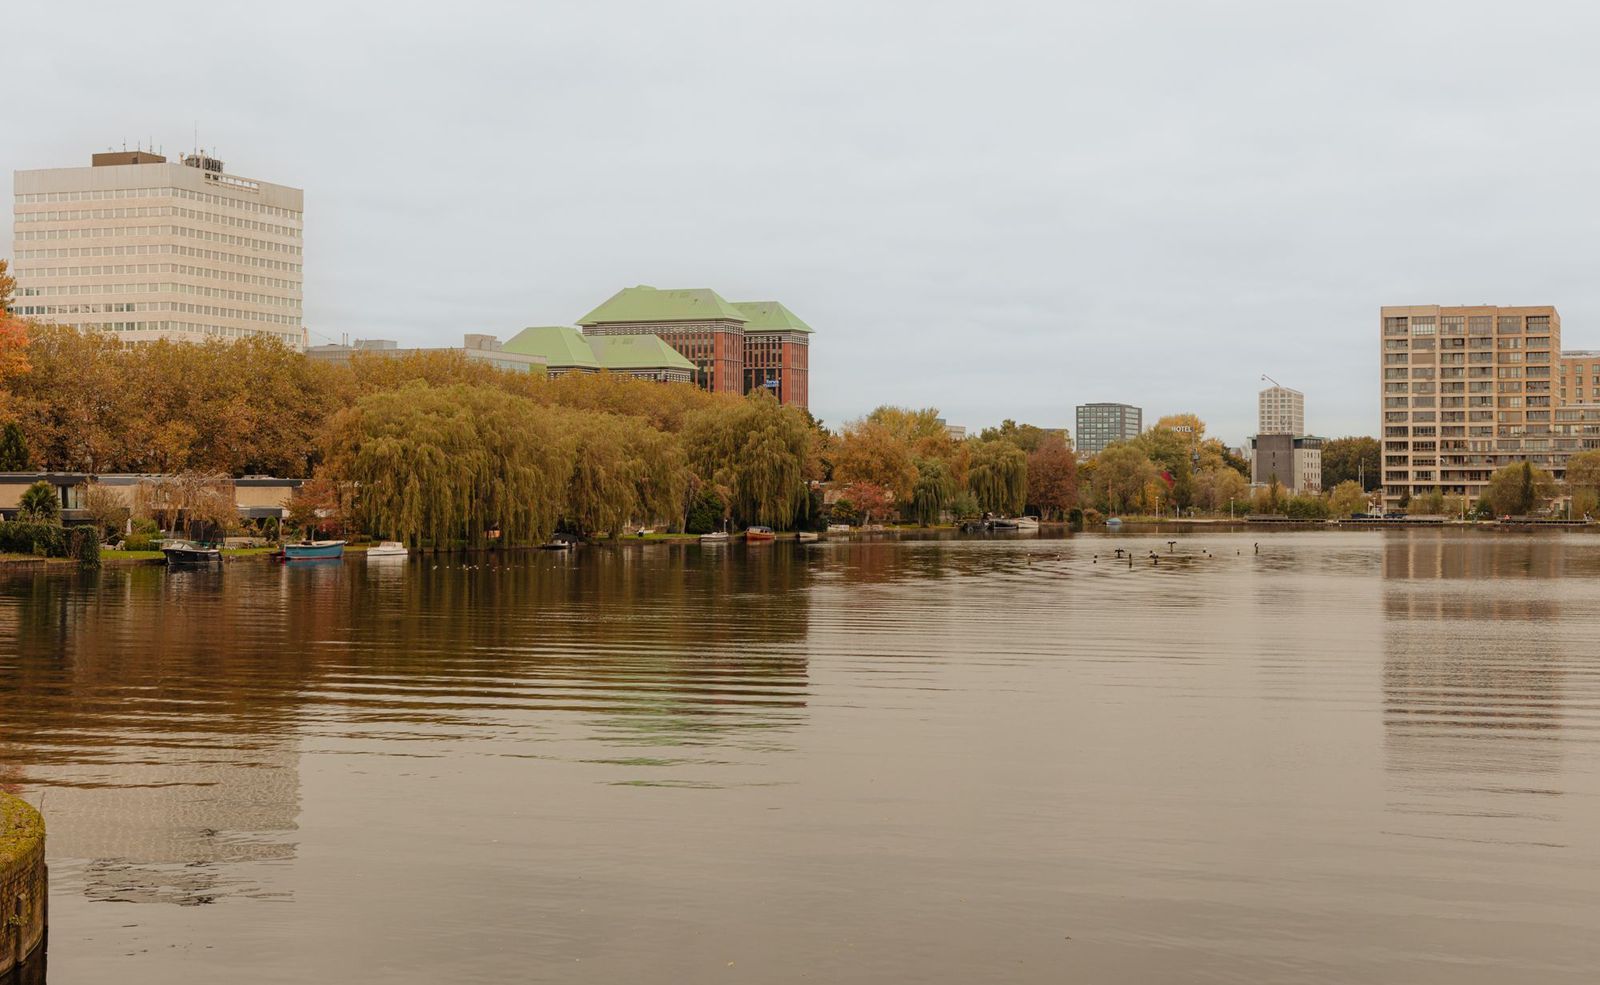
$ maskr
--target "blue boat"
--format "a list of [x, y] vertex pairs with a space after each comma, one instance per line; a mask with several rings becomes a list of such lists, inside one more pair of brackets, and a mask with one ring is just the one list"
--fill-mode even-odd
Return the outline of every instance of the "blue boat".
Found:
[[308, 541], [284, 544], [283, 551], [286, 560], [335, 559], [342, 557], [346, 541], [341, 540], [333, 541]]

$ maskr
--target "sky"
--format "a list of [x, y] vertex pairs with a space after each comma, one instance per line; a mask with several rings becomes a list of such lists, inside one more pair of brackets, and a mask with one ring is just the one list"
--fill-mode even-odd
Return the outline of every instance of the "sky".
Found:
[[781, 300], [812, 326], [811, 410], [834, 426], [884, 404], [939, 408], [948, 421], [975, 429], [1007, 419], [1070, 429], [1076, 403], [1114, 400], [1142, 405], [1147, 417], [1194, 411], [1231, 444], [1253, 432], [1262, 374], [1306, 393], [1308, 430], [1328, 436], [1377, 433], [1379, 308], [1383, 304], [1556, 304], [1567, 348], [1600, 348], [1600, 281], [1597, 277], [1600, 7], [1578, 3], [1004, 2], [729, 2], [181, 3], [73, 2], [21, 4], [8, 12], [7, 93], [0, 170], [86, 165], [91, 152], [153, 141], [171, 156], [200, 142], [237, 174], [305, 188], [305, 319], [314, 343], [372, 336], [425, 345], [457, 344], [466, 331], [509, 336], [526, 325], [572, 323], [623, 286], [711, 287], [730, 300]]

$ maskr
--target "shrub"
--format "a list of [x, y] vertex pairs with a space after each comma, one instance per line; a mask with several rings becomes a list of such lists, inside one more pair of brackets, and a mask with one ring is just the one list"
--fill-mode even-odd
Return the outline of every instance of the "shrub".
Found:
[[60, 523], [60, 498], [56, 488], [49, 482], [42, 480], [31, 485], [23, 491], [19, 499], [19, 519], [40, 523]]
[[27, 554], [39, 556], [68, 557], [68, 545], [66, 531], [61, 525], [17, 520], [13, 521], [0, 521], [0, 552]]
[[69, 542], [70, 556], [76, 559], [81, 568], [92, 569], [101, 567], [99, 529], [87, 526], [75, 526], [69, 530]]
[[147, 551], [159, 549], [160, 538], [152, 534], [136, 533], [125, 538], [123, 542], [123, 549], [129, 551]]
[[692, 534], [704, 534], [721, 529], [727, 506], [722, 496], [715, 489], [705, 489], [697, 496], [690, 507], [685, 528], [686, 532]]

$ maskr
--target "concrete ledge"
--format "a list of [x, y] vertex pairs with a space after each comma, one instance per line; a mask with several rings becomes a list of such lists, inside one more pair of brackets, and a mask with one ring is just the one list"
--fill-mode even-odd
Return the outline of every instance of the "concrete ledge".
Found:
[[45, 938], [47, 902], [47, 870], [45, 854], [45, 823], [33, 806], [0, 792], [0, 982], [41, 950]]

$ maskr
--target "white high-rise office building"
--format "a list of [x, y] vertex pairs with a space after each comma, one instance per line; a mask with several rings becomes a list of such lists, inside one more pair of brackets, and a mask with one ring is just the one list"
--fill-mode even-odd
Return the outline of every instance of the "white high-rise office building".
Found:
[[1259, 400], [1258, 434], [1265, 435], [1276, 434], [1305, 435], [1304, 395], [1299, 391], [1276, 385], [1260, 391]]
[[197, 152], [176, 163], [148, 151], [94, 153], [90, 167], [29, 170], [15, 172], [13, 271], [17, 281], [13, 314], [113, 334], [126, 341], [236, 339], [254, 336], [274, 336], [295, 349], [305, 349], [306, 333], [302, 323], [303, 191], [227, 173], [219, 160]]

